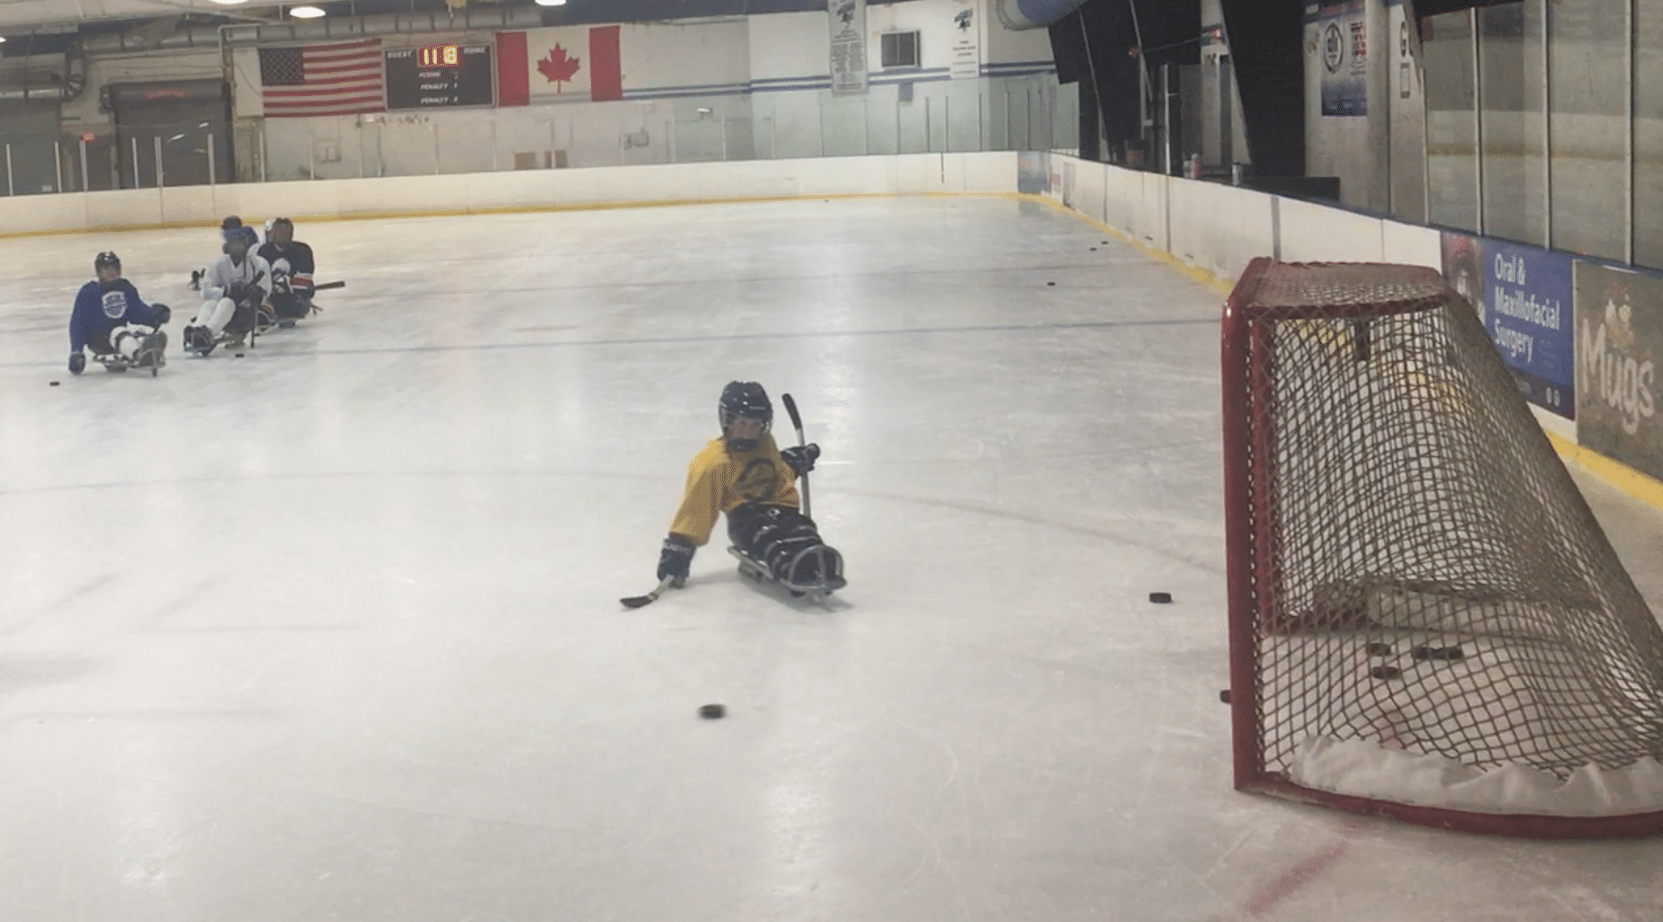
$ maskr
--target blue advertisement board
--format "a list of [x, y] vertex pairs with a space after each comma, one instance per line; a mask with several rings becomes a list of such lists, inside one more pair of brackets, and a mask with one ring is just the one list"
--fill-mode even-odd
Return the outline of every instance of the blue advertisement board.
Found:
[[1569, 255], [1501, 241], [1444, 232], [1444, 271], [1453, 286], [1470, 300], [1525, 397], [1528, 401], [1567, 419], [1575, 418], [1575, 356], [1573, 338], [1573, 260]]

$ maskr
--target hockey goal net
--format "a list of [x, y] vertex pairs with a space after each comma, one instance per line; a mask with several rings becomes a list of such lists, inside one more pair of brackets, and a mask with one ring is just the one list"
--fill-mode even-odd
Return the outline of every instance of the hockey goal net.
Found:
[[1538, 837], [1643, 835], [1663, 829], [1663, 633], [1518, 391], [1473, 310], [1430, 268], [1368, 264], [1296, 265], [1258, 259], [1247, 268], [1225, 305], [1222, 337], [1233, 746], [1236, 787], [1449, 828]]

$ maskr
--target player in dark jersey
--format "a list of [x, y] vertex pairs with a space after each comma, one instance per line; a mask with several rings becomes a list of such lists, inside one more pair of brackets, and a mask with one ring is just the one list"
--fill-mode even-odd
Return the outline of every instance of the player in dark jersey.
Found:
[[280, 326], [292, 326], [295, 321], [309, 315], [313, 309], [315, 260], [310, 245], [293, 240], [294, 226], [292, 220], [286, 217], [277, 217], [266, 224], [266, 241], [256, 253], [272, 267], [273, 289], [269, 300], [274, 310]]
[[96, 279], [83, 285], [76, 295], [71, 317], [69, 371], [77, 376], [85, 370], [87, 349], [96, 357], [117, 359], [111, 367], [118, 369], [127, 366], [150, 367], [162, 364], [167, 337], [159, 328], [171, 318], [170, 308], [163, 304], [145, 304], [130, 281], [122, 277], [120, 259], [114, 252], [98, 253], [94, 261]]

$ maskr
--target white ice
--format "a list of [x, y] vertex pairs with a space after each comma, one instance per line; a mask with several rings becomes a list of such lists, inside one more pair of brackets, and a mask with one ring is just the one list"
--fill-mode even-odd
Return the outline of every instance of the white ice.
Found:
[[[159, 377], [65, 372], [67, 309], [97, 250], [116, 249], [142, 293], [189, 314], [188, 273], [214, 254], [214, 228], [0, 240], [0, 783], [0, 921], [19, 922], [794, 920], [1649, 920], [1663, 919], [1663, 841], [1539, 843], [1446, 833], [1231, 791], [1227, 713], [1218, 380], [1218, 292], [1047, 206], [998, 198], [913, 198], [298, 224], [319, 255], [325, 313], [236, 356], [173, 357]], [[616, 600], [646, 591], [689, 458], [714, 431], [716, 393], [731, 378], [794, 394], [824, 455], [811, 483], [814, 516], [847, 560], [850, 587], [823, 609], [783, 600], [741, 581], [718, 543], [700, 551], [689, 586], [635, 612]], [[1663, 598], [1662, 515], [1591, 481], [1584, 486], [1655, 608]], [[718, 701], [729, 717], [701, 722], [698, 706]]]

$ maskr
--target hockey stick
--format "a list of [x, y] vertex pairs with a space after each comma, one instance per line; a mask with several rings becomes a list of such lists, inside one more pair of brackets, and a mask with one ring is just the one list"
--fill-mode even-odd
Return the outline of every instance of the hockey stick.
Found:
[[312, 290], [317, 291], [345, 288], [346, 284], [345, 281], [333, 281], [314, 285]]
[[[794, 400], [789, 393], [782, 393], [781, 399], [790, 417], [799, 439], [799, 446], [806, 448], [806, 441], [799, 413]], [[802, 482], [803, 510], [804, 516], [812, 520], [808, 474], [806, 471], [799, 475]]]
[[621, 598], [619, 602], [627, 608], [634, 609], [642, 607], [655, 601], [672, 583], [673, 577], [664, 577], [654, 590], [643, 596]]

